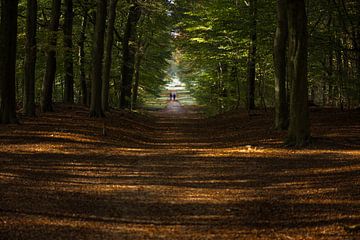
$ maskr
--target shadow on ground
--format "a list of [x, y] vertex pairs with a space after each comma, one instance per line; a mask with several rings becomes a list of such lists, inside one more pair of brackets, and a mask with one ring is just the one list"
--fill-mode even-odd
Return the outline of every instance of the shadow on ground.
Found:
[[[280, 141], [283, 134], [269, 130], [271, 120], [262, 116], [250, 119], [244, 115], [229, 115], [205, 120], [194, 109], [177, 106], [180, 110], [158, 111], [149, 117], [133, 117], [123, 112], [114, 112], [104, 121], [87, 119], [84, 114], [85, 109], [73, 109], [63, 118], [61, 113], [45, 115], [37, 119], [25, 119], [23, 125], [2, 127], [0, 144], [0, 238], [5, 239], [321, 239], [356, 239], [360, 237], [358, 232], [346, 232], [342, 227], [360, 223], [360, 154], [355, 135], [359, 130], [357, 118], [347, 121], [340, 131], [324, 131], [332, 127], [315, 122], [314, 135], [318, 134], [318, 143], [304, 150], [282, 148]], [[106, 136], [101, 135], [103, 124], [108, 131]], [[349, 143], [340, 139], [355, 139]], [[329, 143], [338, 142], [335, 146]]]

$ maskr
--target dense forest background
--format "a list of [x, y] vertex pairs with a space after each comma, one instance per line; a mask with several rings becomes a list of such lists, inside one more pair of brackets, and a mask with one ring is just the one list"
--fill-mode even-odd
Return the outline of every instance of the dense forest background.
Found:
[[[178, 26], [182, 29], [179, 44], [180, 57], [184, 69], [182, 79], [187, 81], [192, 88], [195, 94], [202, 103], [213, 102], [214, 111], [226, 110], [237, 106], [246, 104], [246, 95], [248, 83], [248, 67], [251, 45], [256, 43], [255, 62], [256, 73], [255, 80], [255, 106], [260, 107], [270, 107], [275, 105], [274, 76], [274, 65], [273, 61], [275, 32], [277, 24], [277, 4], [286, 7], [286, 1], [210, 1], [211, 3], [205, 5], [202, 1], [198, 1], [180, 17]], [[309, 99], [312, 103], [322, 106], [334, 106], [344, 108], [350, 108], [358, 105], [360, 100], [359, 49], [359, 15], [360, 7], [358, 1], [340, 0], [322, 0], [318, 1], [305, 1], [307, 14], [308, 42], [308, 65]], [[291, 82], [287, 82], [287, 93]], [[251, 4], [255, 5], [253, 11], [251, 8]]]
[[[134, 109], [151, 96], [156, 97], [175, 74], [186, 84], [199, 103], [206, 106], [209, 113], [213, 114], [244, 106], [249, 112], [258, 108], [266, 109], [275, 107], [275, 128], [290, 130], [289, 138], [300, 144], [309, 137], [307, 105], [338, 107], [344, 110], [358, 107], [360, 102], [360, 5], [359, 1], [353, 0], [288, 1], [226, 0], [197, 1], [189, 0], [129, 0], [125, 1], [111, 0], [1, 0], [1, 57], [0, 61], [1, 101], [1, 123], [17, 122], [16, 110], [22, 109], [24, 115], [35, 116], [37, 104], [42, 112], [53, 111], [53, 102], [78, 103], [90, 106], [90, 116], [101, 117], [111, 108]], [[170, 59], [177, 64], [176, 73], [169, 66]]]
[[[0, 0], [0, 239], [46, 240], [51, 239], [269, 239], [360, 239], [360, 0], [28, 0]], [[168, 99], [175, 92], [176, 99]]]

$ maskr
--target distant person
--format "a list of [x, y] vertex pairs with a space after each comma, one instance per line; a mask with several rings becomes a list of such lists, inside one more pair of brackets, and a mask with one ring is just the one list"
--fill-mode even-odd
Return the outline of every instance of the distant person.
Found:
[[170, 101], [172, 101], [173, 97], [173, 93], [171, 92], [170, 91], [169, 98], [170, 96]]
[[176, 98], [176, 93], [173, 93], [173, 99], [175, 102]]

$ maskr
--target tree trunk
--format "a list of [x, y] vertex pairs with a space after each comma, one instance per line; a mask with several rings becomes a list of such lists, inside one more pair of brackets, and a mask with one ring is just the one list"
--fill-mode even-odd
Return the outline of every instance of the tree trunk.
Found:
[[288, 128], [289, 122], [289, 117], [288, 104], [286, 90], [286, 52], [288, 32], [286, 4], [287, 0], [277, 0], [277, 23], [275, 36], [274, 43], [274, 55], [275, 85], [275, 128], [280, 130], [284, 130]]
[[239, 109], [241, 101], [241, 96], [240, 81], [238, 75], [238, 69], [236, 65], [236, 63], [234, 63], [234, 65], [231, 70], [231, 76], [232, 80], [236, 83], [236, 109]]
[[143, 56], [138, 51], [135, 67], [135, 74], [133, 90], [132, 101], [132, 109], [136, 109], [137, 105], [138, 93], [140, 78], [140, 71], [142, 58]]
[[130, 8], [125, 31], [124, 35], [123, 50], [122, 78], [120, 98], [120, 107], [124, 109], [131, 109], [131, 98], [132, 82], [134, 71], [135, 57], [136, 51], [136, 47], [134, 43], [136, 42], [136, 26], [140, 18], [141, 14], [141, 9], [137, 2], [133, 0], [133, 4]]
[[255, 81], [256, 71], [255, 73], [256, 67], [256, 52], [257, 48], [256, 44], [257, 38], [257, 8], [256, 4], [257, 0], [251, 0], [249, 1], [250, 15], [250, 46], [249, 50], [248, 69], [247, 79], [248, 81], [247, 102], [247, 107], [248, 111], [255, 109]]
[[342, 58], [341, 43], [340, 39], [337, 40], [339, 48], [336, 50], [336, 60], [337, 78], [337, 85], [339, 90], [338, 93], [339, 96], [338, 97], [337, 105], [339, 105], [341, 110], [343, 111], [344, 110], [343, 105], [343, 99], [344, 81], [344, 71], [343, 67]]
[[[360, 48], [357, 42], [358, 41], [353, 40], [353, 44], [355, 51], [355, 63], [356, 73], [355, 77], [357, 80], [356, 85], [356, 89], [357, 93], [358, 93], [356, 97], [357, 97], [358, 104], [360, 105]], [[360, 31], [358, 28], [355, 35], [358, 36], [353, 38], [355, 39], [359, 39], [360, 41]], [[358, 8], [358, 12], [360, 13], [360, 11]], [[360, 5], [359, 3], [358, 5]]]
[[52, 15], [51, 22], [49, 28], [49, 35], [48, 44], [49, 44], [47, 52], [46, 68], [43, 83], [42, 89], [41, 108], [43, 112], [53, 111], [52, 100], [53, 90], [53, 86], [55, 81], [56, 67], [56, 57], [57, 37], [57, 33], [59, 26], [59, 21], [61, 13], [61, 0], [52, 0]]
[[102, 103], [101, 99], [102, 91], [102, 69], [104, 53], [104, 41], [106, 21], [107, 9], [107, 0], [97, 0], [97, 5], [96, 20], [94, 41], [95, 45], [94, 46], [92, 68], [92, 77], [91, 94], [90, 117], [103, 117], [104, 115], [102, 108]]
[[292, 78], [291, 95], [290, 100], [290, 121], [287, 142], [290, 145], [302, 146], [307, 144], [310, 138], [310, 128], [308, 104], [308, 93], [307, 70], [307, 54], [308, 50], [307, 45], [307, 20], [304, 0], [293, 0], [288, 2], [288, 23], [289, 45], [288, 57], [289, 63], [289, 74], [288, 76]]
[[67, 103], [74, 103], [74, 80], [73, 59], [73, 36], [72, 38], [73, 30], [73, 15], [74, 17], [73, 8], [73, 0], [65, 0], [65, 11], [63, 31], [64, 33], [64, 64], [65, 76], [64, 102]]
[[27, 7], [26, 32], [25, 55], [25, 61], [24, 66], [25, 64], [24, 86], [23, 107], [23, 113], [28, 116], [35, 116], [35, 72], [36, 68], [37, 46], [36, 40], [37, 22], [37, 11], [38, 7], [37, 0], [27, 0]]
[[286, 78], [287, 74], [286, 69], [286, 55], [287, 41], [288, 33], [286, 4], [287, 0], [277, 0], [277, 25], [274, 42], [274, 52], [273, 56], [274, 60], [275, 80], [275, 128], [280, 130], [284, 130], [288, 128], [289, 120], [288, 103], [287, 99], [286, 84]]
[[81, 88], [80, 98], [81, 104], [86, 105], [88, 105], [89, 101], [88, 100], [88, 95], [86, 79], [85, 64], [85, 49], [86, 31], [88, 18], [86, 13], [85, 13], [82, 20], [80, 35], [78, 44], [79, 52], [79, 60], [80, 80], [80, 90]]
[[1, 0], [1, 11], [0, 34], [0, 85], [0, 123], [4, 124], [13, 123], [17, 123], [18, 121], [16, 114], [15, 78], [16, 68], [17, 27], [18, 0]]
[[108, 24], [106, 42], [106, 51], [104, 67], [103, 79], [102, 86], [102, 108], [104, 112], [109, 110], [109, 87], [110, 77], [112, 62], [112, 53], [114, 38], [114, 27], [116, 16], [116, 12], [117, 0], [110, 0], [110, 4], [108, 10], [109, 17], [108, 18]]
[[333, 103], [332, 86], [333, 85], [332, 80], [334, 72], [333, 56], [334, 54], [332, 49], [330, 49], [328, 59], [328, 66], [327, 75], [328, 87], [327, 100], [327, 104], [331, 105], [332, 107]]

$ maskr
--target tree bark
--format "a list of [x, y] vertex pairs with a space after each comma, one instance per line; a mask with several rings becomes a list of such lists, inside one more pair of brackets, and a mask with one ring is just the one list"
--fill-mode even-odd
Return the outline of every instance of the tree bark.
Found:
[[52, 0], [52, 15], [51, 22], [49, 28], [49, 35], [48, 44], [49, 44], [47, 52], [46, 69], [43, 82], [42, 91], [41, 104], [41, 108], [42, 112], [53, 111], [52, 100], [53, 90], [53, 86], [55, 81], [56, 69], [56, 57], [57, 37], [57, 33], [59, 26], [59, 21], [61, 13], [61, 0]]
[[114, 38], [114, 27], [116, 16], [116, 8], [118, 0], [110, 0], [110, 2], [108, 10], [108, 24], [106, 40], [106, 52], [105, 59], [103, 76], [102, 89], [102, 108], [104, 112], [109, 110], [109, 87], [110, 77], [112, 62], [112, 53]]
[[257, 48], [256, 44], [257, 38], [257, 0], [251, 0], [249, 1], [250, 15], [250, 46], [249, 50], [248, 69], [247, 79], [248, 81], [247, 102], [247, 107], [248, 111], [255, 109], [255, 87], [256, 65], [256, 52]]
[[231, 69], [231, 76], [232, 80], [236, 83], [236, 109], [239, 109], [241, 101], [241, 94], [240, 81], [238, 75], [238, 69], [236, 63], [234, 63], [234, 65]]
[[136, 41], [136, 26], [140, 18], [141, 14], [141, 9], [139, 5], [135, 0], [129, 10], [129, 13], [126, 26], [124, 35], [123, 50], [122, 78], [120, 98], [120, 107], [124, 109], [131, 109], [131, 98], [132, 82], [134, 73], [134, 69], [136, 49], [136, 45], [134, 44]]
[[88, 105], [88, 93], [86, 80], [85, 63], [85, 48], [86, 32], [88, 17], [86, 13], [85, 13], [82, 20], [81, 27], [80, 35], [78, 44], [79, 52], [79, 61], [80, 81], [80, 89], [81, 93], [80, 94], [80, 98], [81, 104], [86, 105]]
[[341, 48], [341, 43], [340, 39], [337, 39], [338, 48], [336, 50], [336, 57], [335, 55], [336, 61], [336, 66], [337, 74], [336, 74], [338, 90], [338, 100], [336, 105], [339, 106], [342, 111], [344, 110], [343, 105], [343, 99], [344, 81], [344, 72], [342, 60], [343, 56]]
[[37, 0], [27, 0], [26, 36], [25, 51], [25, 61], [24, 66], [25, 64], [24, 86], [23, 107], [23, 113], [28, 116], [35, 116], [35, 74], [36, 68], [37, 46], [36, 38], [37, 26], [37, 11], [38, 7]]
[[64, 94], [64, 103], [74, 103], [74, 81], [73, 58], [73, 16], [74, 16], [73, 9], [73, 0], [65, 0], [65, 11], [63, 31], [64, 33], [64, 63], [65, 77], [64, 81], [65, 85]]
[[293, 0], [288, 2], [287, 8], [288, 10], [288, 22], [289, 44], [288, 58], [289, 62], [289, 74], [288, 76], [292, 78], [291, 95], [290, 100], [290, 121], [287, 142], [289, 145], [304, 146], [309, 142], [310, 136], [310, 128], [308, 104], [308, 93], [307, 70], [307, 55], [308, 51], [307, 40], [307, 20], [304, 0]]
[[104, 113], [102, 109], [102, 103], [101, 99], [102, 91], [102, 69], [104, 53], [104, 42], [106, 21], [107, 9], [107, 0], [97, 0], [96, 25], [95, 23], [94, 49], [93, 53], [92, 72], [91, 98], [90, 113], [90, 117], [104, 117]]
[[141, 65], [143, 55], [138, 52], [137, 54], [135, 68], [134, 86], [133, 87], [132, 104], [132, 109], [136, 109], [137, 105], [138, 93], [139, 88]]
[[284, 130], [288, 128], [289, 120], [288, 103], [287, 99], [286, 84], [286, 59], [287, 39], [288, 35], [287, 14], [286, 8], [287, 0], [277, 0], [277, 25], [274, 42], [274, 55], [273, 55], [275, 75], [275, 128], [280, 130]]
[[[355, 50], [355, 58], [356, 76], [357, 81], [356, 83], [357, 95], [357, 100], [359, 105], [360, 103], [360, 48], [357, 42], [355, 41], [353, 41], [353, 45]], [[358, 29], [357, 28], [355, 35], [358, 36], [353, 38], [355, 39], [360, 39], [360, 30]], [[360, 11], [358, 8], [358, 13], [360, 13]], [[358, 5], [360, 6], [360, 2]]]
[[17, 123], [18, 121], [16, 114], [15, 78], [16, 68], [16, 58], [17, 36], [17, 24], [18, 0], [1, 0], [1, 11], [0, 34], [0, 85], [0, 123], [4, 124], [13, 123]]

